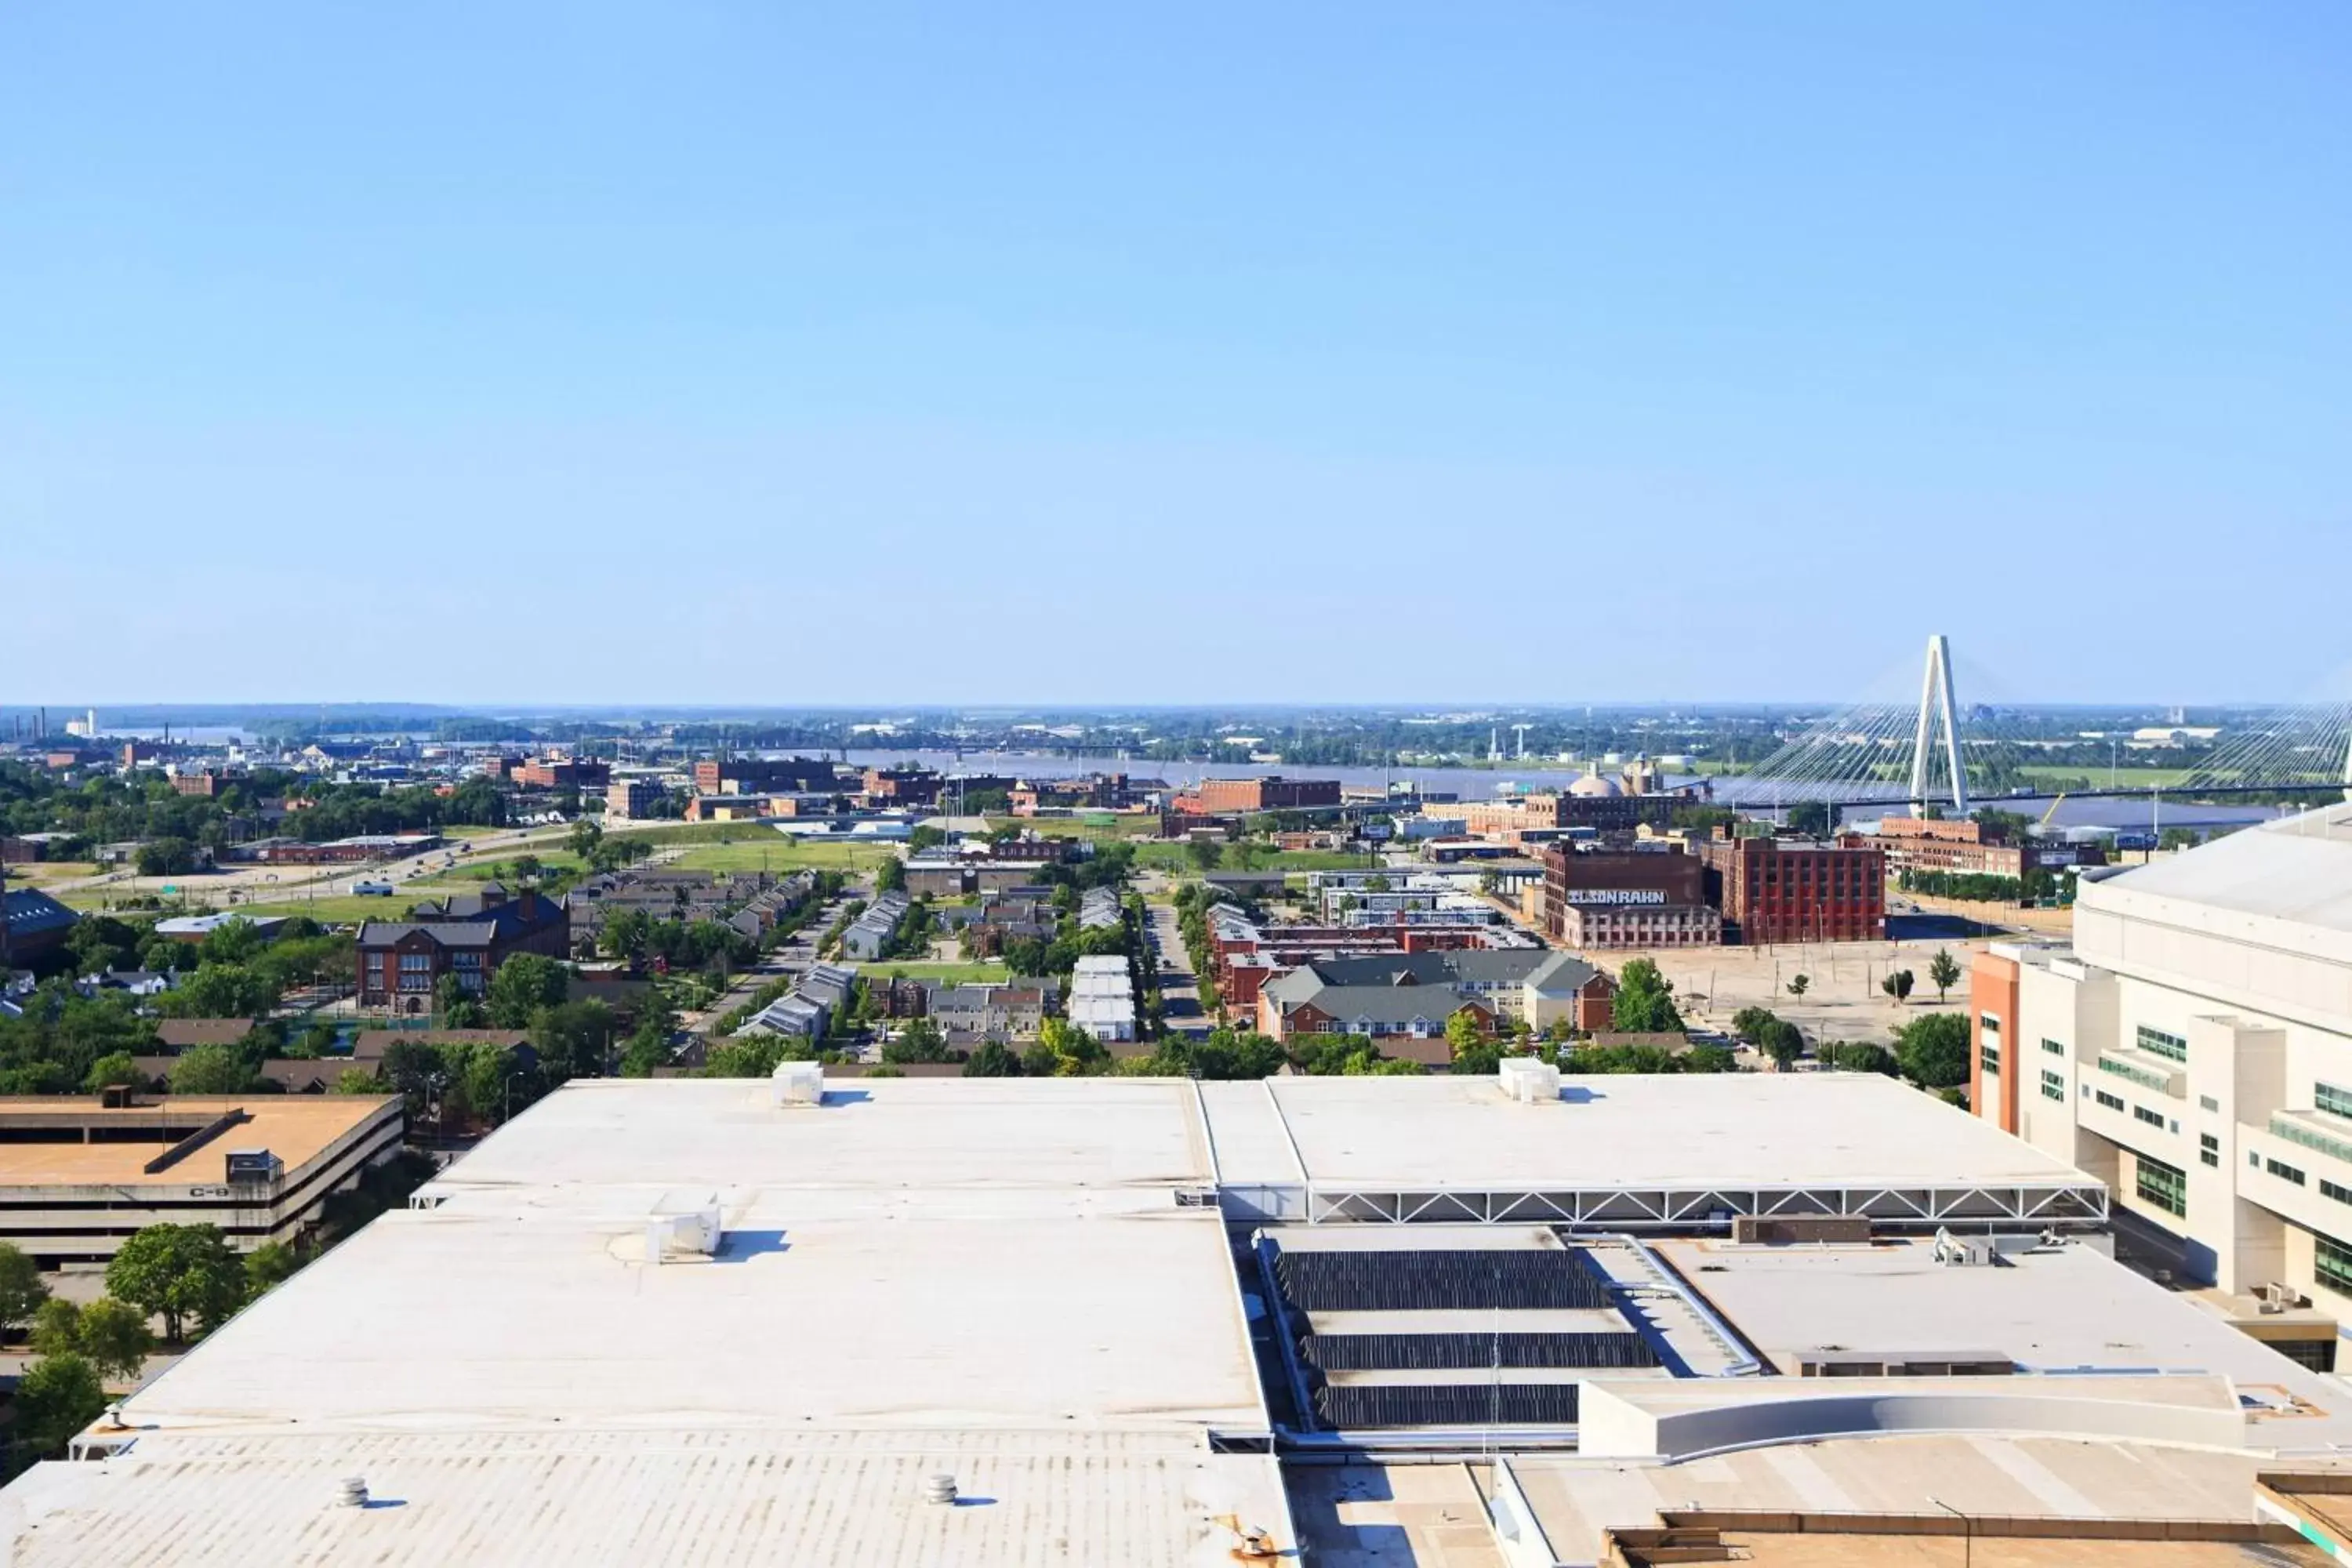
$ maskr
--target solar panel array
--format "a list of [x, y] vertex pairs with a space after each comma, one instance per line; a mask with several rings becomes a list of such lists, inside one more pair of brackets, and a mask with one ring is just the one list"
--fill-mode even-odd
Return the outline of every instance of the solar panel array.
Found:
[[1495, 1424], [1571, 1426], [1578, 1420], [1579, 1385], [1573, 1383], [1550, 1384], [1381, 1384], [1323, 1385], [1314, 1392], [1317, 1415], [1327, 1426], [1341, 1429], [1407, 1426], [1474, 1427]]
[[1306, 1334], [1298, 1342], [1302, 1361], [1321, 1371], [1362, 1371], [1507, 1368], [1630, 1369], [1656, 1367], [1661, 1362], [1653, 1346], [1639, 1333], [1510, 1331], [1394, 1334]]
[[1305, 1312], [1444, 1310], [1594, 1310], [1612, 1304], [1605, 1283], [1580, 1250], [1523, 1249], [1281, 1251], [1275, 1259], [1276, 1279], [1286, 1300]]

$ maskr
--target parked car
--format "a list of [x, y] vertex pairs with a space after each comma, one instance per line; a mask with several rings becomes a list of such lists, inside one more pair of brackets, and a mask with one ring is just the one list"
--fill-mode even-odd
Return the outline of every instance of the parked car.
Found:
[[352, 883], [352, 893], [361, 896], [392, 896], [395, 890], [394, 885], [386, 881], [362, 880]]

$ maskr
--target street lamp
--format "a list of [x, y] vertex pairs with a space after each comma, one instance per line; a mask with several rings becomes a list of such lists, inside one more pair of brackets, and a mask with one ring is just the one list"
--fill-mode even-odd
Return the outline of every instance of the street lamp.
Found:
[[1960, 1521], [1963, 1526], [1964, 1552], [1964, 1564], [1972, 1566], [1972, 1521], [1969, 1515], [1931, 1495], [1927, 1500]]
[[513, 1083], [520, 1078], [526, 1075], [525, 1071], [518, 1070], [506, 1074], [504, 1094], [504, 1110], [501, 1120], [502, 1123], [511, 1119], [511, 1093]]

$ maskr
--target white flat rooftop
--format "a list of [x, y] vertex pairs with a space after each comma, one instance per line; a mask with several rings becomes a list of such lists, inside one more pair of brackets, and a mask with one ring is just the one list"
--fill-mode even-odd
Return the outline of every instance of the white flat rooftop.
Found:
[[[832, 1089], [822, 1108], [775, 1107], [765, 1082], [604, 1080], [570, 1085], [503, 1129], [425, 1190], [437, 1206], [388, 1214], [246, 1311], [122, 1405], [129, 1446], [103, 1463], [43, 1466], [0, 1495], [0, 1561], [155, 1563], [784, 1562], [811, 1564], [1230, 1563], [1227, 1512], [1293, 1543], [1273, 1459], [1211, 1453], [1210, 1434], [1267, 1429], [1227, 1237], [1216, 1209], [1177, 1203], [1207, 1171], [1190, 1082], [1078, 1079], [1009, 1091], [983, 1081], [903, 1079]], [[718, 1252], [648, 1260], [648, 1220], [716, 1206], [722, 1221]], [[354, 1473], [398, 1508], [332, 1508], [334, 1481]], [[968, 1503], [944, 1510], [921, 1500], [921, 1479], [933, 1469], [954, 1473]]]
[[1295, 1078], [1202, 1085], [1221, 1179], [1227, 1183], [1297, 1183], [1355, 1188], [1827, 1186], [2095, 1184], [2092, 1178], [1935, 1098], [1883, 1076], [1864, 1074], [1563, 1077], [1557, 1103], [1514, 1103], [1492, 1078]]
[[[2221, 1375], [2257, 1401], [2248, 1422], [2248, 1444], [2282, 1452], [2307, 1452], [2352, 1444], [2352, 1394], [2337, 1379], [2309, 1371], [2192, 1302], [2133, 1272], [2092, 1247], [2069, 1245], [2013, 1254], [1999, 1266], [1947, 1267], [1931, 1261], [1932, 1241], [1911, 1237], [1856, 1246], [1737, 1246], [1712, 1240], [1663, 1240], [1651, 1245], [1766, 1361], [1788, 1366], [1790, 1353], [1832, 1346], [1848, 1352], [1919, 1354], [1999, 1352], [2031, 1373], [2194, 1374]], [[2263, 1407], [2291, 1405], [2294, 1413], [2275, 1415]], [[1982, 1387], [2012, 1380], [1970, 1379]]]

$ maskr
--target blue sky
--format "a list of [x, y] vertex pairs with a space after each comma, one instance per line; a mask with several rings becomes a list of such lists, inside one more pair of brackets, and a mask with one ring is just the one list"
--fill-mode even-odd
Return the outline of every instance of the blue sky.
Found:
[[2296, 698], [2352, 659], [2351, 7], [2285, 5], [1013, 6], [112, 5], [25, 0], [0, 12], [0, 590], [10, 626], [0, 700], [745, 702], [1743, 700], [1843, 697], [1938, 628], [2021, 700]]

